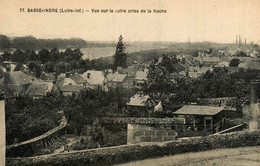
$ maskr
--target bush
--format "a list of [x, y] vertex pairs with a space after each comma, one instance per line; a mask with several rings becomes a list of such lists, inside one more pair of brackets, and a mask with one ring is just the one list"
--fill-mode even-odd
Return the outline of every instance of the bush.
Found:
[[68, 154], [49, 155], [48, 157], [38, 157], [7, 159], [7, 165], [72, 165], [110, 165], [123, 162], [154, 157], [160, 157], [160, 156], [176, 154], [187, 152], [192, 152], [212, 149], [221, 148], [229, 148], [245, 146], [253, 146], [260, 145], [260, 131], [251, 132], [245, 131], [241, 132], [236, 132], [225, 134], [208, 136], [204, 137], [193, 137], [189, 139], [173, 141], [162, 143], [145, 144], [127, 145], [120, 146], [116, 147], [87, 150]]

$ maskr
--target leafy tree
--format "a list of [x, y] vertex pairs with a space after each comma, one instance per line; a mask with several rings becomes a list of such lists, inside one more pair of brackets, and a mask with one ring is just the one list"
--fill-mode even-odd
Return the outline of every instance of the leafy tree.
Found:
[[8, 37], [4, 35], [0, 35], [0, 49], [3, 49], [10, 48], [10, 41]]
[[24, 68], [22, 64], [21, 63], [17, 63], [17, 64], [14, 69], [14, 71], [20, 71], [24, 70]]
[[0, 68], [0, 79], [2, 79], [4, 75], [4, 71]]
[[8, 51], [4, 51], [3, 58], [4, 61], [8, 61], [11, 60], [11, 56], [12, 56], [10, 52]]
[[73, 60], [73, 55], [74, 53], [72, 49], [71, 48], [67, 48], [64, 53], [63, 56], [65, 57], [63, 57], [65, 62], [71, 62], [69, 61]]
[[27, 60], [31, 61], [35, 61], [39, 60], [37, 55], [36, 54], [34, 50], [28, 50], [25, 52], [27, 59]]
[[23, 37], [18, 37], [14, 38], [13, 43], [14, 48], [26, 50], [27, 49], [37, 49], [38, 44], [38, 40], [35, 37], [31, 36], [27, 36]]
[[178, 62], [178, 61], [175, 54], [172, 56], [171, 56], [167, 54], [165, 55], [163, 55], [161, 62], [158, 64], [164, 66], [169, 73], [178, 72], [178, 70], [176, 66], [177, 66]]
[[236, 58], [234, 59], [232, 59], [229, 64], [229, 67], [238, 67], [238, 66], [240, 62], [240, 60]]
[[42, 64], [43, 64], [49, 61], [50, 59], [50, 54], [49, 50], [45, 49], [41, 49], [38, 53], [39, 59]]
[[56, 48], [54, 48], [50, 51], [50, 55], [52, 62], [56, 62], [55, 63], [59, 61], [61, 59], [59, 50], [55, 47]]
[[28, 64], [28, 68], [30, 72], [33, 72], [36, 77], [39, 78], [41, 75], [42, 71], [42, 67], [40, 63], [38, 62], [30, 61]]
[[125, 48], [123, 43], [123, 39], [122, 35], [120, 35], [119, 40], [116, 47], [116, 50], [114, 58], [114, 70], [116, 70], [119, 66], [124, 68], [127, 67], [127, 57], [125, 52]]
[[73, 51], [73, 59], [76, 61], [78, 61], [82, 58], [83, 54], [80, 50], [79, 48], [75, 49]]
[[159, 103], [157, 102], [162, 101], [163, 105], [165, 103], [164, 101], [173, 93], [174, 85], [172, 81], [169, 76], [169, 71], [168, 71], [166, 66], [162, 65], [158, 62], [158, 59], [154, 59], [148, 68], [148, 72], [147, 77], [148, 79], [143, 85], [142, 91], [150, 97], [149, 101], [152, 102], [149, 104]]
[[247, 57], [247, 55], [244, 51], [240, 50], [236, 52], [234, 56], [241, 57]]
[[44, 64], [43, 69], [44, 72], [49, 73], [54, 72], [55, 68], [55, 66], [53, 62], [48, 62]]
[[66, 73], [67, 71], [67, 67], [66, 63], [62, 61], [63, 62], [59, 62], [56, 67], [56, 70], [58, 74], [62, 73]]
[[26, 60], [26, 56], [24, 52], [19, 49], [15, 50], [17, 51], [14, 51], [11, 57], [11, 60], [15, 62], [24, 63]]

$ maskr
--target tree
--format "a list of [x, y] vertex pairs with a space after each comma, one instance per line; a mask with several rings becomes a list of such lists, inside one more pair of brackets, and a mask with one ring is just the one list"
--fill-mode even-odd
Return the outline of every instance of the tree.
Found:
[[24, 63], [26, 60], [26, 56], [24, 52], [19, 49], [15, 50], [17, 51], [14, 51], [11, 57], [11, 60], [15, 62]]
[[123, 67], [123, 68], [127, 67], [127, 57], [125, 52], [125, 48], [123, 43], [123, 39], [122, 35], [120, 35], [119, 40], [116, 47], [116, 50], [114, 58], [114, 70], [116, 70], [118, 66], [119, 67]]
[[24, 68], [22, 64], [21, 63], [17, 63], [17, 64], [14, 69], [14, 71], [20, 71], [24, 70]]
[[49, 50], [45, 49], [41, 49], [38, 53], [39, 59], [41, 62], [43, 64], [49, 61], [50, 59], [50, 54]]
[[53, 62], [48, 62], [44, 64], [43, 68], [44, 72], [49, 73], [54, 72], [55, 68], [55, 66]]
[[177, 72], [178, 74], [177, 64], [178, 66], [178, 61], [175, 54], [172, 56], [171, 56], [167, 54], [165, 55], [163, 55], [162, 59], [159, 65], [160, 65], [164, 66], [169, 73]]
[[66, 63], [62, 61], [63, 62], [59, 62], [56, 67], [57, 74], [64, 73], [68, 72], [67, 71], [67, 67]]
[[234, 59], [232, 59], [229, 64], [229, 67], [238, 67], [238, 66], [240, 62], [240, 60], [236, 58]]
[[39, 60], [37, 55], [36, 54], [34, 50], [27, 50], [25, 53], [28, 60], [30, 61], [34, 61]]
[[0, 79], [2, 79], [4, 75], [4, 71], [0, 68]]
[[8, 51], [4, 51], [3, 58], [4, 61], [8, 61], [11, 60], [11, 56], [12, 56], [10, 52]]
[[56, 48], [53, 48], [50, 52], [50, 57], [53, 63], [54, 61], [55, 63], [59, 61], [61, 59], [59, 50], [55, 47]]
[[84, 55], [80, 50], [79, 48], [73, 50], [73, 55], [72, 55], [74, 60], [77, 61], [79, 61], [82, 57]]
[[167, 66], [162, 65], [159, 61], [158, 63], [158, 59], [154, 59], [148, 68], [148, 72], [147, 76], [148, 80], [146, 81], [145, 82], [142, 87], [142, 91], [150, 97], [148, 101], [150, 101], [150, 105], [151, 103], [152, 105], [159, 102], [161, 100], [164, 105], [164, 101], [170, 97], [173, 92], [174, 88], [174, 85], [169, 76], [169, 71], [167, 70]]
[[38, 79], [41, 75], [42, 71], [42, 67], [40, 63], [38, 62], [37, 62], [32, 61], [28, 62], [28, 67], [29, 71], [34, 73], [34, 74]]
[[2, 50], [3, 49], [10, 48], [10, 41], [8, 37], [4, 35], [0, 35], [0, 49]]
[[71, 48], [67, 48], [64, 53], [63, 56], [65, 57], [63, 57], [65, 62], [71, 62], [69, 61], [73, 60], [73, 55], [74, 53], [72, 49]]

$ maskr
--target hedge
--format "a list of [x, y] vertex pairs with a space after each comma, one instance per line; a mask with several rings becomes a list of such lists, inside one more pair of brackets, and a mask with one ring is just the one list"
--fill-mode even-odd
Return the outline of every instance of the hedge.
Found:
[[24, 158], [7, 158], [6, 162], [8, 166], [9, 165], [21, 166], [28, 165], [28, 166], [35, 165], [46, 165], [50, 166], [61, 165], [103, 165], [109, 165], [143, 159], [168, 155], [178, 154], [188, 152], [193, 152], [213, 149], [220, 148], [229, 148], [245, 146], [255, 146], [260, 145], [260, 131], [248, 132], [250, 131], [242, 131], [238, 132], [234, 132], [225, 134], [206, 136], [207, 137], [194, 137], [185, 139], [181, 139], [176, 141], [171, 141], [160, 143], [147, 143], [132, 145], [125, 145], [105, 148], [84, 150], [73, 152], [68, 153], [47, 155], [43, 156], [39, 156]]

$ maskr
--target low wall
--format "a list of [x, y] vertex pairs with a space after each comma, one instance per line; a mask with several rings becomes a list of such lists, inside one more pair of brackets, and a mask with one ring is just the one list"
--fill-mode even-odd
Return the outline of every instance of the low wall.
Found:
[[147, 125], [137, 124], [128, 124], [127, 133], [127, 144], [133, 144], [145, 142], [161, 142], [166, 141], [175, 140], [177, 135], [177, 132], [176, 132], [170, 128], [163, 127], [163, 129], [161, 126], [153, 127]]
[[215, 135], [203, 137], [196, 137], [185, 139], [183, 139], [161, 143], [137, 144], [135, 145], [125, 145], [121, 146], [80, 151], [61, 154], [55, 154], [42, 156], [23, 158], [6, 158], [6, 164], [11, 166], [40, 165], [48, 165], [52, 166], [59, 165], [110, 165], [118, 163], [127, 162], [135, 160], [161, 156], [177, 154], [187, 152], [192, 152], [212, 149], [219, 148], [229, 148], [245, 146], [253, 146], [260, 145], [260, 131], [249, 132], [247, 131], [240, 132], [236, 132], [225, 134]]

